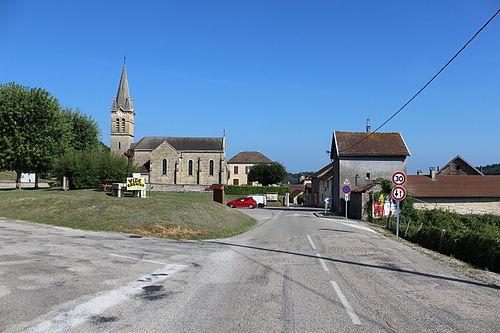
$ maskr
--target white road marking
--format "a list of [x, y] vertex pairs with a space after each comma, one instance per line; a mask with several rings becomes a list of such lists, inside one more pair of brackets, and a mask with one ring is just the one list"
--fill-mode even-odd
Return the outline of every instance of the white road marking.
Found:
[[324, 270], [324, 271], [329, 272], [329, 270], [326, 264], [322, 258], [321, 258], [322, 256], [318, 253], [316, 253], [316, 257], [317, 256], [319, 261], [321, 265]]
[[137, 260], [137, 261], [141, 261], [153, 263], [162, 265], [166, 265], [166, 263], [155, 261], [143, 259], [133, 257], [129, 256], [125, 256], [116, 254], [108, 254], [111, 256], [123, 258]]
[[311, 235], [307, 235], [307, 237], [311, 246], [313, 250], [316, 250], [317, 249], [310, 236]]
[[169, 264], [162, 268], [138, 279], [120, 288], [109, 291], [86, 302], [77, 306], [71, 310], [61, 313], [50, 320], [44, 321], [33, 327], [26, 330], [25, 332], [35, 333], [36, 332], [63, 332], [68, 330], [81, 324], [90, 318], [103, 312], [107, 309], [125, 301], [132, 296], [141, 292], [143, 288], [165, 279], [170, 275], [185, 267], [184, 265]]
[[374, 233], [376, 233], [377, 232], [367, 227], [360, 225], [356, 222], [350, 222], [348, 223], [339, 221], [338, 219], [329, 219], [336, 222], [338, 222], [337, 223], [345, 225], [350, 227], [359, 229]]
[[355, 325], [361, 325], [361, 323], [358, 317], [342, 292], [336, 281], [330, 281], [335, 291], [346, 311]]

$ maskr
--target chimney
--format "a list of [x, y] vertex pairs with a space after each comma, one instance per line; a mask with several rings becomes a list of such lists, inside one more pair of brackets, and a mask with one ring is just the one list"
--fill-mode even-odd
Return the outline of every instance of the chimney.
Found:
[[436, 168], [434, 167], [430, 167], [429, 170], [430, 170], [430, 174], [431, 180], [436, 180]]
[[423, 174], [422, 170], [417, 170], [417, 175], [422, 175]]

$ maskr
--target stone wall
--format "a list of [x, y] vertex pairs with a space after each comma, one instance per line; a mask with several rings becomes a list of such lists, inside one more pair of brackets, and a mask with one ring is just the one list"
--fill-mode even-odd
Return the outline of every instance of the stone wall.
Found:
[[[240, 163], [228, 163], [229, 177], [228, 184], [233, 185], [249, 185], [255, 186], [260, 185], [256, 182], [252, 182], [249, 184], [248, 181], [248, 173], [251, 167], [255, 165], [256, 164]], [[235, 167], [239, 168], [238, 169], [238, 173], [235, 173]], [[239, 184], [235, 184], [234, 180], [237, 179]]]
[[419, 198], [414, 200], [414, 207], [417, 209], [441, 209], [462, 214], [489, 214], [500, 215], [500, 198]]
[[211, 193], [211, 191], [206, 191], [207, 186], [203, 185], [185, 185], [163, 184], [159, 184], [151, 183], [153, 184], [149, 184], [149, 188], [151, 191], [160, 192], [184, 193]]

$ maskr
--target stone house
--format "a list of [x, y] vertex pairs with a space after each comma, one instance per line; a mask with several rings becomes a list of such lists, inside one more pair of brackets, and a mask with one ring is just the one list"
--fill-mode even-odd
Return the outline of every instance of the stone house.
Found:
[[331, 148], [331, 158], [333, 165], [332, 202], [332, 210], [339, 213], [344, 205], [344, 195], [341, 191], [342, 186], [347, 180], [352, 188], [368, 183], [378, 178], [385, 178], [389, 179], [395, 171], [402, 171], [406, 173], [407, 167], [407, 157], [411, 155], [403, 138], [400, 133], [380, 133], [360, 132], [347, 132], [335, 131], [333, 134]]
[[479, 213], [500, 214], [500, 176], [455, 175], [439, 175], [432, 169], [429, 175], [408, 175], [408, 179], [405, 187], [414, 199], [414, 206], [418, 209], [428, 209], [439, 208], [460, 213]]
[[307, 205], [313, 207], [324, 207], [324, 200], [327, 196], [331, 198], [332, 192], [333, 170], [333, 163], [330, 163], [318, 171], [310, 175], [311, 183], [311, 193], [308, 199]]
[[483, 173], [463, 159], [461, 156], [458, 155], [455, 157], [437, 172], [437, 175], [478, 175], [482, 177]]
[[252, 166], [257, 164], [261, 164], [272, 163], [273, 161], [260, 152], [254, 151], [244, 151], [237, 154], [233, 157], [227, 161], [228, 170], [228, 184], [235, 185], [253, 185], [251, 186], [260, 185], [256, 182], [250, 182], [248, 179], [248, 174]]
[[134, 144], [134, 131], [135, 109], [130, 94], [127, 77], [126, 67], [124, 64], [117, 94], [113, 101], [111, 112], [111, 151], [128, 157], [129, 161], [138, 165], [142, 174], [148, 175], [151, 189], [173, 191], [202, 191], [209, 185], [216, 183], [227, 184], [227, 167], [225, 155], [226, 151], [226, 137], [176, 137], [145, 137]]

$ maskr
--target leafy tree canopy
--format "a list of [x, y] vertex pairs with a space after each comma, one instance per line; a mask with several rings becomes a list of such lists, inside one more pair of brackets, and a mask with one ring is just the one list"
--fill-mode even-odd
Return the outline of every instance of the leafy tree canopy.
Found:
[[62, 116], [66, 124], [68, 132], [67, 142], [69, 147], [74, 150], [83, 151], [85, 150], [90, 151], [102, 150], [102, 144], [99, 139], [100, 133], [98, 125], [91, 117], [81, 113], [78, 109], [75, 110], [67, 107], [61, 110]]
[[493, 165], [488, 165], [480, 167], [477, 167], [477, 169], [482, 170], [483, 174], [488, 175], [500, 175], [500, 164], [491, 164]]
[[252, 166], [248, 174], [248, 179], [253, 182], [258, 182], [264, 186], [267, 186], [273, 184], [277, 184], [281, 182], [284, 178], [286, 174], [286, 170], [282, 163], [277, 162], [273, 162], [268, 164], [257, 164]]
[[47, 170], [55, 156], [63, 152], [67, 147], [65, 140], [66, 128], [61, 116], [59, 103], [50, 93], [40, 88], [31, 88], [12, 83], [0, 85], [0, 169], [16, 171], [18, 184], [22, 172], [38, 172]]

